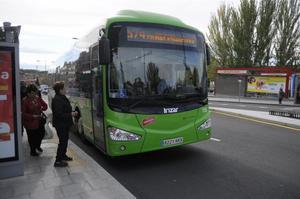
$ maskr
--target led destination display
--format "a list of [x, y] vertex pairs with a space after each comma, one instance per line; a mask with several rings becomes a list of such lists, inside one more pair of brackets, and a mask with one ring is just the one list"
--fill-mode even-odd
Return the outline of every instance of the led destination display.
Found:
[[128, 28], [127, 26], [127, 40], [129, 41], [140, 42], [144, 42], [159, 43], [164, 44], [183, 45], [187, 46], [196, 47], [197, 46], [197, 42], [196, 35], [191, 33], [179, 31], [174, 31], [167, 29], [154, 28], [136, 27], [129, 26]]

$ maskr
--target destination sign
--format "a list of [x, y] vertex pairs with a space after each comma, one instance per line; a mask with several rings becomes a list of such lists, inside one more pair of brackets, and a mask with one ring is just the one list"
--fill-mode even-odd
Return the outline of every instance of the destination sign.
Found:
[[127, 27], [127, 41], [142, 42], [159, 43], [164, 44], [183, 45], [187, 46], [196, 47], [197, 43], [196, 34], [189, 33], [187, 32], [171, 30], [167, 29], [140, 27], [134, 27], [131, 26]]

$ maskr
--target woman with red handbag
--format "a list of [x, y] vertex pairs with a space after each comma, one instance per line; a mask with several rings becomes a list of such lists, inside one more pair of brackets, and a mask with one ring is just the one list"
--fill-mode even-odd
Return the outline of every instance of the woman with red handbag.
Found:
[[43, 134], [42, 130], [41, 125], [43, 125], [42, 111], [44, 111], [48, 109], [47, 105], [38, 95], [38, 90], [36, 86], [32, 84], [30, 86], [29, 84], [26, 91], [27, 95], [22, 101], [22, 114], [23, 124], [26, 130], [28, 137], [28, 141], [30, 146], [31, 152], [30, 151], [31, 156], [36, 156], [38, 155], [37, 151], [42, 152], [43, 152], [40, 145], [44, 135]]

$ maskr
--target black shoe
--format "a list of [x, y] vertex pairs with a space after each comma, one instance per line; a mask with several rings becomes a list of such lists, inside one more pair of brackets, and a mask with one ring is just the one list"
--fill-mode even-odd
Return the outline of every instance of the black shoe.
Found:
[[39, 156], [39, 154], [38, 153], [34, 151], [35, 152], [31, 152], [30, 155], [33, 156]]
[[55, 167], [67, 167], [68, 165], [69, 164], [63, 161], [55, 161], [54, 166]]
[[39, 147], [40, 148], [35, 149], [39, 152], [42, 153], [43, 151], [43, 149]]
[[73, 161], [73, 158], [71, 157], [66, 156], [62, 159], [65, 161]]

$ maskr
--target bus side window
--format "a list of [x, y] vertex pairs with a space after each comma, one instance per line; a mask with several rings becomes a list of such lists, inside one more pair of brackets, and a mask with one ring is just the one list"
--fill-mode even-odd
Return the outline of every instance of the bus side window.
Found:
[[92, 86], [93, 104], [93, 110], [96, 111], [97, 115], [97, 117], [101, 117], [102, 115], [103, 110], [102, 109], [102, 70], [101, 66], [99, 66], [97, 67], [92, 69]]
[[99, 54], [99, 45], [95, 45], [97, 46], [92, 47], [91, 54], [91, 66], [93, 73], [92, 77], [93, 81], [93, 87], [94, 103], [95, 109], [96, 107], [97, 117], [102, 116], [102, 111], [103, 113], [102, 106], [102, 66], [98, 64]]
[[97, 104], [98, 104], [97, 110], [100, 117], [103, 117], [103, 93], [102, 95], [103, 89], [102, 91], [103, 87], [103, 81], [102, 70], [102, 66], [100, 66], [102, 65], [98, 66], [97, 76], [98, 82], [97, 81], [98, 87], [98, 94], [99, 100]]

